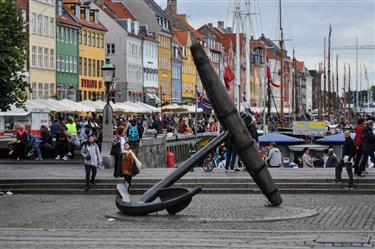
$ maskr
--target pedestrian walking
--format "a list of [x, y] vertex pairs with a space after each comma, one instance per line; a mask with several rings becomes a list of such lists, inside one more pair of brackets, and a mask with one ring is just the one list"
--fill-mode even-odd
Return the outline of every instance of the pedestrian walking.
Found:
[[228, 172], [229, 168], [231, 172], [234, 172], [234, 167], [236, 160], [237, 155], [235, 147], [233, 143], [229, 140], [230, 141], [225, 142], [226, 154], [225, 161], [226, 159], [225, 168], [225, 172]]
[[364, 121], [366, 121], [362, 118], [359, 118], [357, 122], [357, 126], [355, 128], [355, 138], [354, 140], [356, 153], [355, 158], [354, 169], [354, 173], [359, 176], [361, 175], [360, 164], [361, 159], [363, 154], [362, 146], [362, 140], [364, 125]]
[[270, 151], [269, 149], [268, 154], [266, 160], [267, 162], [269, 167], [281, 167], [282, 165], [282, 155], [280, 151], [276, 146], [276, 143], [274, 142], [272, 142], [269, 147], [270, 147]]
[[315, 168], [315, 167], [312, 160], [310, 153], [310, 149], [307, 147], [306, 146], [303, 150], [303, 154], [302, 158], [303, 168]]
[[103, 162], [101, 154], [99, 150], [99, 148], [95, 142], [95, 139], [93, 135], [90, 135], [86, 144], [82, 147], [81, 152], [81, 154], [84, 159], [85, 170], [86, 176], [85, 178], [86, 182], [86, 188], [90, 188], [90, 184], [95, 184], [95, 179], [97, 172], [97, 168], [103, 168]]
[[353, 173], [352, 168], [354, 163], [353, 161], [355, 154], [355, 145], [353, 140], [350, 136], [350, 131], [346, 130], [344, 133], [345, 140], [344, 143], [342, 150], [342, 158], [338, 164], [336, 165], [335, 174], [335, 182], [337, 183], [341, 183], [342, 181], [341, 179], [342, 169], [345, 165], [348, 174], [349, 180], [348, 190], [349, 189], [353, 189], [354, 185], [353, 184]]
[[143, 133], [143, 130], [141, 126], [137, 124], [139, 123], [137, 121], [135, 118], [131, 120], [131, 123], [127, 130], [127, 135], [130, 147], [137, 157], [139, 157], [140, 147], [140, 141], [142, 137]]
[[362, 140], [362, 144], [363, 156], [358, 171], [359, 169], [360, 176], [365, 176], [367, 172], [366, 172], [365, 168], [369, 157], [374, 164], [375, 162], [375, 154], [374, 156], [375, 150], [375, 135], [373, 132], [373, 122], [372, 120], [368, 120], [366, 125], [363, 130]]
[[125, 136], [124, 135], [124, 131], [122, 127], [119, 127], [115, 133], [115, 135], [111, 151], [111, 155], [113, 155], [115, 159], [114, 173], [114, 177], [123, 177], [122, 170], [123, 155], [122, 153], [124, 150], [125, 144], [127, 141]]
[[131, 185], [132, 177], [138, 174], [141, 167], [142, 166], [140, 161], [139, 161], [137, 157], [132, 150], [129, 143], [125, 143], [124, 145], [124, 149], [122, 152], [123, 158], [122, 169], [122, 173], [125, 181], [128, 185], [128, 191]]

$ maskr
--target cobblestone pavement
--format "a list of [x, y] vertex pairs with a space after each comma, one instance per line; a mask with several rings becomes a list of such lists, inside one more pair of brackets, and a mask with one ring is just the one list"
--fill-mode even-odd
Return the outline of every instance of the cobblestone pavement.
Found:
[[0, 196], [0, 248], [57, 248], [128, 248], [313, 248], [317, 242], [326, 243], [332, 243], [337, 242], [341, 246], [343, 241], [347, 241], [351, 245], [363, 245], [367, 247], [375, 247], [375, 195], [283, 195], [284, 201], [283, 208], [317, 210], [319, 215], [306, 218], [275, 221], [256, 221], [248, 219], [250, 214], [261, 214], [262, 209], [271, 209], [265, 206], [266, 200], [262, 195], [196, 195], [189, 207], [176, 216], [170, 216], [163, 212], [143, 217], [128, 217], [118, 220], [112, 220], [107, 217], [116, 214], [117, 210], [114, 200], [114, 196], [102, 195], [86, 195], [82, 196], [74, 195], [15, 195], [11, 196]]

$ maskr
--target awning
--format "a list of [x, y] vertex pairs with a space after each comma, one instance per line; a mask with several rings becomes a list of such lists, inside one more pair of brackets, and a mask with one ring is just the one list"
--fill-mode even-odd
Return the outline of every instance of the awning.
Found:
[[156, 113], [160, 112], [160, 108], [157, 108], [153, 106], [146, 104], [142, 102], [137, 102], [134, 104], [138, 104], [136, 105], [141, 106], [151, 111], [151, 113]]
[[[344, 144], [345, 138], [343, 133], [339, 133], [339, 134], [328, 136], [327, 136], [323, 138], [317, 139], [316, 142], [322, 144]], [[351, 133], [351, 138], [354, 139], [355, 137], [355, 133]]]
[[96, 111], [95, 108], [87, 105], [81, 104], [82, 103], [72, 101], [67, 99], [64, 99], [59, 101], [59, 102], [65, 104], [69, 106], [72, 112], [79, 112], [83, 113], [88, 112], [94, 112]]
[[147, 93], [146, 92], [147, 97], [151, 99], [155, 99], [155, 94]]
[[260, 145], [268, 145], [273, 142], [274, 142], [277, 144], [286, 144], [290, 145], [295, 144], [300, 144], [306, 142], [302, 139], [301, 139], [285, 135], [277, 133], [271, 133], [265, 135], [259, 136], [259, 141]]

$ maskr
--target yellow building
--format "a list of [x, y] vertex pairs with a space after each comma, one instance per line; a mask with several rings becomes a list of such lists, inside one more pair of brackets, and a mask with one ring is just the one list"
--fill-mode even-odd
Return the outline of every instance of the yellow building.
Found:
[[83, 5], [78, 1], [72, 0], [70, 1], [64, 0], [64, 7], [72, 12], [75, 17], [79, 18], [81, 26], [82, 26], [79, 38], [79, 70], [79, 92], [80, 100], [95, 100], [99, 99], [104, 100], [105, 90], [104, 82], [101, 67], [104, 63], [105, 59], [105, 35], [106, 29], [99, 21], [99, 10], [97, 9], [90, 8], [90, 5]]
[[190, 47], [192, 44], [191, 36], [189, 31], [184, 31], [174, 30], [174, 34], [176, 35], [178, 39], [184, 47], [182, 53], [183, 57], [182, 70], [182, 98], [183, 102], [191, 103], [195, 103], [195, 87], [197, 79], [196, 68], [191, 54]]
[[29, 3], [29, 18], [30, 22], [29, 35], [29, 82], [31, 86], [32, 92], [27, 94], [30, 99], [45, 99], [55, 96], [56, 81], [55, 60], [56, 55], [55, 20], [55, 1], [41, 1], [31, 0]]
[[172, 34], [167, 33], [161, 31], [158, 36], [159, 40], [158, 51], [158, 73], [160, 98], [163, 103], [166, 102], [172, 103], [172, 96], [171, 63], [172, 48], [171, 45]]

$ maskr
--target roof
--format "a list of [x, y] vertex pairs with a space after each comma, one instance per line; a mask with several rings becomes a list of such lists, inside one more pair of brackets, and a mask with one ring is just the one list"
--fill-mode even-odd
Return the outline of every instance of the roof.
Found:
[[136, 18], [134, 14], [128, 9], [125, 6], [122, 2], [114, 2], [111, 0], [103, 0], [104, 6], [107, 8], [103, 8], [104, 11], [113, 18], [116, 19], [130, 19], [134, 21], [136, 20]]
[[259, 136], [259, 141], [260, 145], [268, 145], [273, 142], [274, 142], [277, 144], [289, 144], [287, 145], [296, 144], [300, 144], [306, 142], [302, 139], [301, 139], [285, 135], [274, 132], [275, 133], [270, 133], [266, 135]]
[[82, 18], [80, 21], [81, 25], [94, 29], [103, 31], [107, 31], [107, 30], [104, 25], [100, 22], [96, 23], [88, 22], [86, 20], [82, 20]]
[[173, 42], [179, 45], [183, 45], [182, 46], [184, 45], [179, 39], [176, 35], [175, 33], [172, 38]]
[[155, 13], [161, 17], [166, 18], [164, 19], [168, 19], [167, 15], [166, 14], [162, 9], [155, 1], [151, 0], [144, 0], [151, 8], [152, 9], [153, 9]]
[[304, 67], [304, 62], [302, 61], [298, 61], [296, 60], [295, 66], [296, 64], [296, 69], [301, 72], [304, 72], [305, 66]]
[[174, 30], [173, 33], [174, 31], [174, 37], [176, 36], [180, 43], [185, 46], [188, 44], [189, 35], [189, 31]]
[[[224, 50], [227, 54], [229, 51], [230, 47], [232, 47], [235, 51], [236, 49], [236, 34], [234, 33], [230, 33], [226, 34], [222, 34], [220, 39], [219, 37], [218, 40], [224, 47]], [[244, 34], [242, 33], [240, 33], [240, 49], [241, 47], [240, 53], [242, 53], [244, 46]]]
[[179, 21], [191, 32], [193, 33], [196, 38], [202, 41], [204, 40], [204, 38], [202, 34], [200, 33], [189, 24], [185, 19], [185, 18], [178, 14], [176, 16], [178, 20]]
[[56, 17], [57, 21], [57, 23], [62, 24], [63, 24], [79, 28], [80, 27], [79, 23], [78, 23], [70, 18], [64, 15], [60, 16], [58, 16]]

